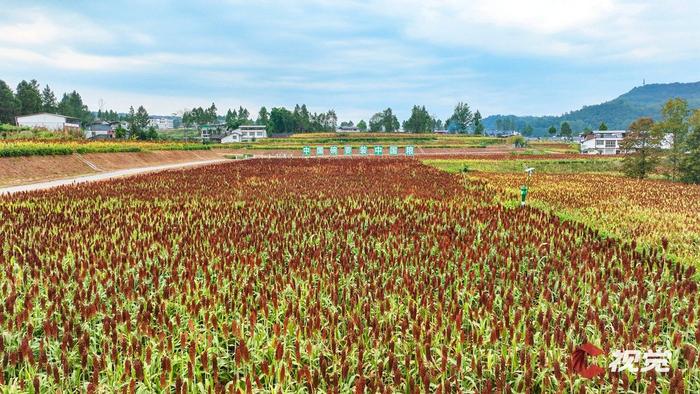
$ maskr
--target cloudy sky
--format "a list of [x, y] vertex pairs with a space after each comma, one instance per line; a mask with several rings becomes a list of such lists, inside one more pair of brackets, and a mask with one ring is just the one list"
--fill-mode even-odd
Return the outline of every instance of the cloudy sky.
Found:
[[62, 1], [0, 0], [0, 77], [13, 87], [21, 80], [34, 78], [58, 92], [77, 89], [91, 109], [127, 110], [130, 105], [143, 105], [153, 114], [171, 114], [185, 108], [216, 103], [220, 111], [242, 105], [257, 113], [258, 106], [289, 106], [305, 102], [314, 112], [334, 108], [342, 120], [360, 120], [390, 105], [404, 119], [413, 104], [425, 105], [431, 113], [445, 119], [457, 101], [465, 101], [486, 115], [500, 113], [527, 115], [557, 114], [607, 100], [643, 83], [700, 81], [700, 1], [694, 0], [323, 0], [99, 1]]

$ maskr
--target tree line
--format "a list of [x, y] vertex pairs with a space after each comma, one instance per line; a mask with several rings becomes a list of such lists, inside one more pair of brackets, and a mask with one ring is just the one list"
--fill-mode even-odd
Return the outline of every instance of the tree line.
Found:
[[75, 118], [80, 120], [81, 125], [85, 126], [94, 120], [93, 114], [89, 111], [88, 106], [84, 104], [80, 94], [75, 91], [63, 93], [60, 102], [51, 88], [47, 85], [42, 89], [37, 81], [33, 79], [30, 81], [22, 80], [17, 86], [14, 92], [5, 81], [0, 80], [0, 123], [15, 123], [15, 117], [30, 114], [43, 112], [56, 113]]
[[[97, 113], [92, 113], [77, 92], [64, 93], [60, 102], [47, 84], [42, 90], [37, 80], [21, 81], [14, 92], [4, 81], [0, 80], [0, 123], [14, 123], [16, 116], [42, 112], [57, 113], [79, 119], [84, 128], [94, 121], [126, 121], [127, 128], [118, 127], [117, 136], [127, 138], [152, 138], [157, 133], [148, 126], [148, 111], [141, 105], [136, 109], [131, 107], [128, 114], [120, 114], [112, 110], [103, 111], [101, 107]], [[242, 106], [237, 109], [229, 109], [225, 115], [219, 115], [216, 105], [212, 103], [209, 107], [198, 107], [182, 111], [182, 124], [186, 127], [199, 127], [207, 124], [222, 123], [231, 129], [250, 124], [265, 126], [270, 133], [281, 134], [313, 132], [334, 132], [338, 125], [338, 117], [333, 109], [323, 112], [310, 112], [305, 104], [297, 105], [291, 110], [284, 107], [274, 107], [269, 110], [264, 106], [260, 108], [256, 119], [252, 118], [250, 112]], [[382, 132], [395, 132], [401, 130], [416, 133], [426, 133], [438, 130], [446, 130], [453, 133], [464, 133], [483, 134], [485, 128], [479, 110], [473, 112], [467, 103], [459, 102], [455, 107], [451, 116], [444, 121], [430, 114], [425, 106], [414, 105], [407, 120], [400, 122], [391, 107], [376, 113], [366, 122], [362, 119], [356, 124], [359, 131]], [[354, 126], [353, 121], [345, 121], [340, 126]]]
[[[629, 152], [623, 162], [623, 169], [626, 175], [641, 179], [646, 178], [660, 167], [665, 175], [673, 181], [681, 181], [689, 183], [700, 183], [700, 109], [691, 111], [686, 100], [679, 98], [674, 98], [665, 103], [661, 111], [661, 121], [655, 122], [651, 117], [642, 117], [631, 123], [621, 145], [621, 149], [625, 152]], [[665, 144], [667, 149], [661, 149]]]

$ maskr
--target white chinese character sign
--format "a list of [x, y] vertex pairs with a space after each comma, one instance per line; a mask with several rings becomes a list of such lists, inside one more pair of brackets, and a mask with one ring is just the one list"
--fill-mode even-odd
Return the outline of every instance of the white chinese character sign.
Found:
[[408, 156], [413, 156], [414, 154], [414, 147], [412, 146], [406, 146], [405, 149], [405, 155]]
[[[668, 373], [670, 369], [669, 365], [672, 354], [671, 352], [663, 349], [654, 350], [650, 349], [645, 352], [638, 350], [614, 350], [611, 352], [612, 360], [608, 366], [609, 372], [618, 373], [625, 372], [633, 374], [652, 372], [657, 373]], [[605, 357], [605, 352], [594, 345], [587, 343], [576, 348], [571, 355], [569, 364], [573, 371], [584, 378], [591, 379], [605, 374], [605, 370], [593, 362], [589, 362], [588, 358], [601, 357]]]
[[632, 373], [645, 372], [652, 371], [662, 373], [669, 372], [669, 361], [672, 355], [672, 352], [661, 349], [656, 351], [648, 350], [642, 354], [639, 350], [617, 350], [612, 353], [614, 358], [609, 367], [612, 372], [619, 372], [628, 371]]
[[344, 150], [344, 155], [348, 156], [352, 155], [352, 146], [344, 146], [343, 152]]
[[324, 148], [323, 146], [320, 146], [316, 147], [316, 155], [319, 156], [323, 156], [324, 152]]
[[360, 155], [365, 156], [368, 154], [368, 150], [367, 146], [363, 145], [359, 148]]
[[381, 146], [375, 146], [374, 149], [374, 154], [377, 156], [381, 156], [383, 153], [383, 147]]
[[336, 146], [331, 146], [330, 149], [330, 155], [333, 156], [337, 156], [338, 154], [338, 147]]
[[309, 146], [304, 146], [302, 149], [303, 156], [307, 156], [306, 157], [310, 156], [311, 152], [311, 150]]
[[389, 149], [389, 155], [398, 155], [398, 147], [396, 146], [390, 146]]

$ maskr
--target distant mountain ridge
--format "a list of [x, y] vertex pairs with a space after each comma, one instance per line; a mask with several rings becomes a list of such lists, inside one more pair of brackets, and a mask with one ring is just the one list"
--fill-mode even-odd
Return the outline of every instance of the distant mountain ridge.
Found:
[[659, 120], [661, 107], [668, 99], [678, 97], [686, 99], [690, 108], [700, 108], [700, 82], [688, 83], [651, 84], [637, 87], [622, 95], [610, 101], [595, 105], [585, 106], [581, 109], [566, 113], [560, 116], [539, 116], [492, 115], [485, 118], [483, 122], [487, 130], [508, 129], [524, 130], [528, 124], [534, 129], [534, 135], [545, 135], [550, 126], [554, 125], [558, 129], [563, 121], [569, 122], [575, 132], [583, 131], [586, 127], [596, 130], [601, 122], [605, 122], [609, 129], [626, 129], [630, 123], [642, 116], [648, 116]]

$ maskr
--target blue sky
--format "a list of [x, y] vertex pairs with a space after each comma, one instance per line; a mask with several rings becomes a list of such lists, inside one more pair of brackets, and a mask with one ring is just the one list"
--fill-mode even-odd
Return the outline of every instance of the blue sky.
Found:
[[168, 114], [215, 102], [221, 114], [229, 107], [245, 106], [255, 113], [261, 104], [270, 107], [306, 103], [313, 112], [334, 108], [342, 120], [367, 119], [375, 112], [391, 106], [404, 119], [414, 104], [425, 105], [432, 114], [445, 119], [458, 101], [465, 101], [485, 115], [498, 113], [524, 115], [558, 114], [616, 97], [642, 82], [700, 81], [700, 5], [697, 0], [642, 1], [614, 0], [470, 0], [372, 0], [240, 1], [28, 1], [0, 0], [0, 77], [14, 87], [20, 80], [34, 78], [58, 92], [77, 89], [91, 109], [105, 108], [126, 111], [130, 105], [143, 105], [153, 114]]

